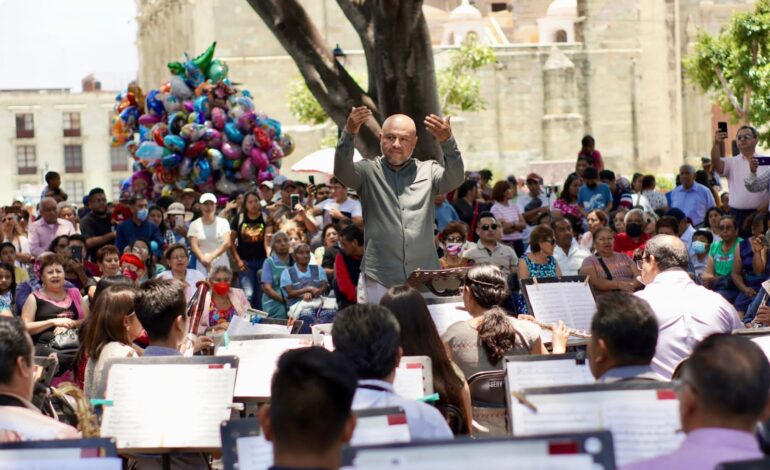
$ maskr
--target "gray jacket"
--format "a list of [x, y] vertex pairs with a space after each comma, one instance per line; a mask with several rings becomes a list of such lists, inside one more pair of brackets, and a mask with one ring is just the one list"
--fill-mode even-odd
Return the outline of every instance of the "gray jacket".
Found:
[[343, 131], [336, 149], [334, 173], [335, 177], [348, 187], [357, 191], [361, 200], [364, 223], [365, 245], [362, 269], [366, 276], [387, 287], [403, 283], [413, 271], [419, 268], [424, 270], [439, 269], [439, 265], [434, 240], [434, 197], [457, 188], [464, 180], [464, 165], [455, 141], [453, 137], [441, 143], [445, 161], [444, 168], [436, 161], [420, 161], [412, 158], [398, 171], [391, 168], [382, 156], [353, 163], [354, 136]]

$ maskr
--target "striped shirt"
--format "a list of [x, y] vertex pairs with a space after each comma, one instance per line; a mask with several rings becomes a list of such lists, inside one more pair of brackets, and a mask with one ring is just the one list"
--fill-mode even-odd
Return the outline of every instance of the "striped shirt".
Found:
[[[495, 202], [491, 209], [492, 213], [498, 221], [508, 223], [516, 223], [522, 221], [521, 215], [515, 204], [509, 203], [505, 205], [499, 202]], [[502, 241], [510, 241], [523, 239], [523, 231], [515, 231], [508, 233], [503, 233], [502, 237]]]

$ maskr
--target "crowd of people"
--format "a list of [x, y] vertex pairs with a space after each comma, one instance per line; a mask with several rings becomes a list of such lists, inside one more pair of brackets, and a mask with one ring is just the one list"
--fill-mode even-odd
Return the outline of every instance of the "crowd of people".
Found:
[[[58, 380], [74, 380], [90, 398], [107, 358], [177, 355], [187, 331], [187, 305], [201, 282], [208, 286], [194, 350], [212, 347], [211, 333], [226, 330], [233, 316], [296, 319], [311, 310], [311, 322], [333, 323], [334, 353], [312, 348], [283, 355], [273, 382], [272, 407], [260, 410], [265, 435], [274, 442], [276, 466], [338, 468], [340, 444], [349, 441], [356, 421], [350, 410], [402, 406], [413, 440], [449, 439], [454, 435], [475, 435], [468, 381], [475, 373], [499, 369], [505, 356], [516, 354], [558, 354], [566, 351], [568, 328], [562, 323], [550, 326], [552, 337], [547, 345], [519, 286], [523, 279], [585, 275], [598, 300], [587, 351], [591, 371], [598, 381], [681, 379], [680, 413], [687, 440], [678, 453], [634, 468], [678, 468], [676, 462], [703, 449], [701, 462], [715, 463], [725, 456], [758, 457], [762, 455], [752, 433], [756, 422], [767, 417], [770, 369], [763, 353], [751, 341], [728, 335], [737, 328], [770, 325], [770, 307], [762, 283], [768, 279], [768, 171], [756, 159], [757, 130], [741, 126], [736, 138], [741, 155], [724, 157], [725, 133], [716, 132], [713, 153], [700, 170], [682, 164], [673, 190], [661, 192], [653, 175], [620, 176], [611, 171], [589, 135], [582, 142], [574, 170], [559, 188], [547, 187], [538, 173], [496, 180], [490, 170], [466, 171], [448, 120], [429, 115], [424, 124], [443, 150], [444, 164], [411, 158], [416, 142], [416, 124], [406, 116], [393, 115], [383, 123], [382, 158], [352, 163], [354, 137], [372, 112], [355, 107], [342, 133], [335, 158], [335, 175], [327, 182], [302, 182], [280, 177], [227, 197], [188, 189], [151, 201], [138, 194], [123, 193], [111, 203], [102, 188], [93, 188], [78, 206], [61, 189], [61, 176], [49, 171], [39, 203], [33, 208], [18, 200], [3, 208], [0, 262], [0, 318], [0, 349], [0, 407], [20, 407], [15, 419], [0, 420], [18, 436], [55, 438], [74, 435], [65, 425], [30, 417], [32, 356], [58, 356]], [[405, 283], [413, 270], [466, 268], [460, 293], [470, 319], [452, 324], [439, 336], [422, 293]], [[429, 356], [439, 403], [434, 407], [397, 396], [392, 386], [400, 356]], [[730, 194], [722, 193], [720, 175], [728, 180]]]

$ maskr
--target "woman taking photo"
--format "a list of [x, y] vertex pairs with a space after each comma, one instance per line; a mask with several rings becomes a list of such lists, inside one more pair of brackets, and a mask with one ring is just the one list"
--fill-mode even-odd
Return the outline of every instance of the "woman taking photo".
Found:
[[16, 213], [9, 212], [4, 215], [2, 219], [2, 241], [8, 242], [12, 243], [16, 250], [16, 256], [18, 265], [30, 263], [32, 260], [28, 238], [24, 234], [18, 221], [18, 217]]
[[239, 281], [244, 293], [253, 307], [259, 309], [261, 305], [261, 287], [258, 272], [261, 268], [267, 256], [266, 240], [269, 238], [272, 228], [267, 226], [262, 215], [259, 195], [252, 191], [245, 194], [241, 210], [232, 220], [230, 225], [232, 241], [230, 251], [239, 273]]
[[[79, 290], [75, 288], [65, 288], [64, 266], [62, 261], [56, 254], [49, 254], [40, 258], [38, 275], [41, 281], [42, 288], [36, 290], [28, 297], [23, 306], [21, 315], [24, 322], [35, 346], [35, 355], [46, 356], [52, 353], [56, 353], [60, 363], [59, 374], [70, 371], [77, 347], [70, 342], [66, 341], [67, 332], [78, 328], [88, 313], [87, 308], [83, 305]], [[56, 338], [59, 346], [72, 346], [68, 347], [54, 348], [51, 344]]]
[[185, 296], [188, 301], [192, 298], [196, 291], [198, 282], [206, 280], [201, 272], [195, 269], [191, 269], [187, 268], [189, 259], [185, 245], [181, 244], [173, 244], [166, 249], [164, 256], [166, 262], [170, 269], [159, 274], [156, 278], [163, 279], [176, 279], [185, 284]]
[[[464, 307], [472, 315], [470, 320], [455, 323], [448, 328], [442, 338], [449, 348], [453, 360], [462, 370], [466, 379], [477, 372], [500, 369], [500, 362], [506, 355], [527, 354], [549, 354], [541, 338], [541, 330], [539, 326], [527, 320], [522, 320], [506, 315], [500, 306], [508, 294], [505, 277], [500, 269], [493, 265], [480, 265], [470, 269], [466, 276], [462, 295]], [[553, 354], [565, 353], [568, 334], [563, 322], [554, 327], [553, 338]]]
[[83, 352], [88, 359], [85, 372], [84, 385], [84, 391], [87, 397], [94, 397], [95, 387], [101, 381], [104, 365], [108, 359], [113, 358], [137, 357], [138, 353], [132, 342], [142, 334], [143, 328], [134, 311], [134, 301], [138, 293], [136, 288], [128, 286], [112, 286], [100, 293], [93, 307], [94, 334], [88, 339], [88, 343], [81, 345]]
[[593, 246], [594, 254], [583, 261], [579, 274], [587, 276], [590, 284], [596, 294], [599, 295], [614, 291], [634, 292], [640, 285], [636, 279], [640, 274], [633, 260], [627, 255], [623, 253], [618, 253], [613, 250], [614, 242], [614, 235], [612, 230], [606, 227], [602, 227], [594, 232], [594, 242]]
[[559, 212], [562, 215], [571, 215], [582, 221], [583, 215], [580, 210], [577, 202], [578, 198], [578, 194], [582, 183], [582, 178], [574, 173], [566, 178], [562, 191], [559, 196], [553, 204], [552, 209]]
[[400, 326], [400, 345], [403, 351], [403, 356], [428, 356], [431, 360], [434, 391], [439, 394], [441, 403], [449, 404], [458, 408], [464, 414], [466, 427], [461, 434], [470, 434], [472, 421], [470, 392], [461, 369], [452, 363], [442, 342], [425, 301], [420, 292], [410, 286], [396, 286], [388, 290], [379, 303], [390, 310], [396, 318]]
[[491, 193], [491, 197], [495, 201], [490, 210], [495, 216], [497, 220], [502, 226], [502, 243], [511, 247], [516, 252], [517, 256], [522, 256], [524, 252], [524, 242], [522, 238], [524, 230], [527, 226], [516, 205], [510, 202], [516, 195], [516, 187], [506, 180], [496, 182]]
[[250, 306], [243, 290], [232, 287], [233, 272], [228, 268], [223, 266], [218, 266], [212, 269], [208, 280], [211, 287], [207, 294], [204, 305], [204, 311], [197, 334], [201, 335], [210, 330], [215, 331], [226, 331], [232, 318], [236, 315], [245, 317]]
[[226, 219], [216, 216], [216, 197], [211, 193], [205, 193], [200, 198], [200, 205], [201, 217], [191, 223], [188, 232], [188, 237], [192, 251], [196, 258], [196, 267], [205, 277], [210, 269], [216, 266], [229, 266], [229, 260], [226, 253], [231, 243], [230, 226]]

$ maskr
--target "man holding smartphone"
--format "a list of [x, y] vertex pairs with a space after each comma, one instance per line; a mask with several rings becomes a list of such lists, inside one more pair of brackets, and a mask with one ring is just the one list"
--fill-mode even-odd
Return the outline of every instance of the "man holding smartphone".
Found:
[[[725, 158], [725, 141], [728, 137], [726, 124], [721, 123], [716, 133], [711, 153], [712, 167], [723, 176], [727, 178], [730, 192], [729, 203], [729, 213], [735, 217], [737, 228], [741, 229], [746, 218], [756, 210], [765, 210], [768, 205], [768, 184], [767, 175], [770, 167], [764, 166], [758, 170], [756, 164], [752, 167], [752, 160], [761, 156], [756, 154], [756, 149], [758, 134], [756, 129], [747, 125], [741, 126], [736, 133], [736, 138], [739, 154], [731, 158]], [[761, 181], [757, 181], [758, 172]], [[741, 232], [741, 236], [747, 235]]]
[[334, 175], [340, 182], [357, 191], [360, 196], [364, 221], [365, 250], [362, 265], [362, 278], [368, 303], [378, 303], [388, 288], [405, 282], [410, 274], [417, 269], [439, 269], [433, 234], [435, 216], [433, 198], [457, 188], [464, 180], [464, 167], [461, 155], [453, 136], [449, 118], [444, 119], [432, 114], [425, 117], [424, 126], [441, 145], [444, 156], [444, 166], [435, 160], [421, 161], [412, 157], [417, 143], [416, 123], [409, 117], [402, 114], [391, 115], [383, 123], [379, 138], [383, 156], [353, 163], [354, 139], [364, 122], [372, 117], [372, 111], [365, 107], [353, 107], [336, 148]]

